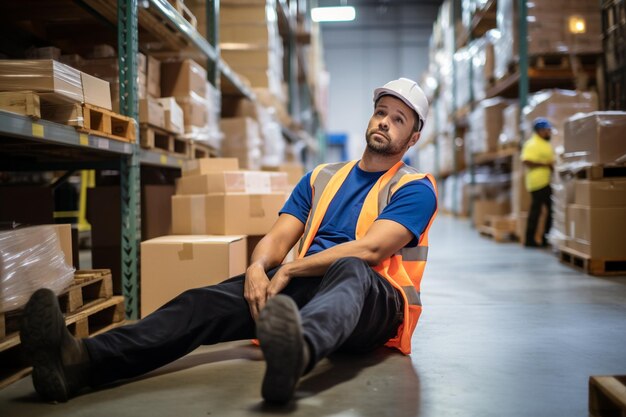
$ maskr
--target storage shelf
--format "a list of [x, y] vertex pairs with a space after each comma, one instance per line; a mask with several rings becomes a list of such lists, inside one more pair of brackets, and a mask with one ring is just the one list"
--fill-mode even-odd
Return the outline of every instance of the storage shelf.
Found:
[[488, 30], [496, 28], [496, 0], [489, 0], [483, 9], [477, 11], [472, 18], [469, 29], [463, 31], [457, 39], [457, 48], [465, 46], [469, 41], [469, 40], [483, 36]]
[[162, 167], [171, 168], [175, 168], [180, 169], [185, 161], [191, 160], [189, 158], [181, 156], [171, 155], [144, 149], [140, 149], [140, 164], [145, 165]]
[[[6, 112], [0, 112], [0, 135], [2, 142], [2, 152], [15, 162], [13, 169], [29, 168], [29, 164], [20, 163], [19, 159], [38, 157], [45, 154], [49, 155], [46, 165], [53, 168], [57, 160], [61, 165], [65, 161], [83, 160], [87, 161], [108, 160], [112, 159], [116, 161], [123, 155], [130, 155], [135, 145], [98, 136], [79, 132], [73, 127], [43, 120], [34, 120], [30, 117]], [[166, 154], [141, 148], [140, 153], [140, 164], [180, 169], [185, 161], [190, 158]], [[78, 152], [62, 152], [70, 148]], [[57, 169], [62, 169], [60, 164]], [[7, 166], [6, 161], [2, 165]]]
[[[576, 76], [569, 70], [539, 70], [531, 68], [528, 72], [529, 86], [529, 92], [534, 92], [549, 88], [555, 88], [576, 89]], [[492, 98], [498, 96], [508, 98], [517, 98], [519, 95], [519, 89], [520, 73], [518, 71], [500, 80], [486, 90], [486, 98]], [[583, 70], [591, 78], [595, 78], [595, 72]]]
[[[217, 54], [215, 50], [201, 34], [179, 14], [173, 6], [166, 0], [150, 0], [148, 10], [157, 12], [161, 17], [165, 19], [177, 29], [187, 40], [207, 57], [213, 61], [217, 60]], [[142, 20], [142, 12], [140, 8], [139, 18], [141, 26]]]
[[[73, 127], [39, 119], [35, 120], [27, 116], [6, 112], [0, 112], [0, 136], [26, 139], [27, 140], [42, 144], [51, 144], [82, 148], [101, 153], [128, 155], [132, 153], [132, 144], [80, 132]], [[8, 148], [3, 145], [3, 149]]]
[[517, 148], [509, 148], [493, 152], [482, 153], [473, 155], [473, 161], [475, 165], [482, 165], [489, 164], [502, 159], [510, 158], [519, 152]]

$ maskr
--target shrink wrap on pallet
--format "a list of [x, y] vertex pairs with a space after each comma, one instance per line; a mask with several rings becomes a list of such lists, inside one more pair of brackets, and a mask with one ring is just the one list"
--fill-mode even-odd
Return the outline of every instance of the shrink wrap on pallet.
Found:
[[66, 264], [65, 257], [58, 238], [55, 226], [36, 226], [26, 228], [0, 232], [0, 312], [10, 311], [24, 306], [33, 292], [40, 288], [48, 288], [59, 294], [72, 283], [75, 269]]

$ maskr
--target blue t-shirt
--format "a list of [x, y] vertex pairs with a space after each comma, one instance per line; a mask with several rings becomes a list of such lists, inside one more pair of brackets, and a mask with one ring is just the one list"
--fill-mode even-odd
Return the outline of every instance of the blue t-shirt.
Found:
[[[386, 171], [378, 172], [368, 172], [360, 169], [357, 163], [349, 174], [331, 202], [309, 249], [307, 255], [319, 252], [339, 244], [355, 240], [355, 233], [357, 221], [364, 201], [371, 188]], [[437, 205], [435, 192], [433, 186], [429, 180], [425, 178], [421, 180], [408, 183], [394, 193], [389, 203], [377, 218], [395, 221], [405, 227], [413, 234], [414, 238], [408, 246], [415, 246], [433, 214]], [[311, 208], [312, 200], [312, 189], [310, 183], [311, 171], [299, 181], [290, 197], [280, 212], [292, 215], [305, 225]]]

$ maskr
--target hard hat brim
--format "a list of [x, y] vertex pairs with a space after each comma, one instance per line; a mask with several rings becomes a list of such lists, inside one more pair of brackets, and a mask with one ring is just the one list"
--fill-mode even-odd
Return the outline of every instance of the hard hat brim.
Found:
[[407, 99], [397, 92], [388, 88], [381, 87], [374, 90], [374, 102], [376, 103], [382, 96], [389, 95], [401, 100], [405, 104], [415, 112], [419, 119], [422, 124], [425, 122], [424, 118], [418, 109], [414, 107], [414, 105], [407, 100]]

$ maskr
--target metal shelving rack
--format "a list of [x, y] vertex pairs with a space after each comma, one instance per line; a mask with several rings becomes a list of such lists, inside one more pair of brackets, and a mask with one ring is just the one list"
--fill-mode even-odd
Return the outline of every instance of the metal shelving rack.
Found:
[[[487, 90], [487, 99], [505, 93], [509, 96], [516, 96], [519, 100], [520, 114], [526, 105], [530, 89], [530, 81], [527, 32], [527, 0], [516, 0], [518, 9], [518, 38], [519, 69], [516, 74], [511, 75], [505, 80]], [[475, 170], [477, 165], [488, 163], [513, 156], [513, 152], [508, 151], [500, 153], [496, 152], [487, 155], [480, 155], [476, 158], [472, 157], [468, 167], [472, 185], [475, 181]], [[481, 25], [481, 21], [486, 15], [481, 12], [473, 17], [468, 33], [462, 37], [468, 44], [473, 38], [473, 30]], [[457, 122], [457, 113], [460, 109], [456, 109], [456, 75], [457, 67], [452, 58], [453, 66], [453, 76], [454, 112], [455, 122]], [[461, 16], [462, 0], [454, 0], [453, 7], [454, 23]], [[460, 46], [458, 40], [457, 25], [453, 24], [455, 53]], [[486, 5], [485, 10], [496, 6], [497, 0], [492, 0]], [[456, 198], [457, 193], [454, 191], [453, 209], [456, 213], [458, 202]], [[471, 90], [470, 107], [474, 106], [473, 92]], [[457, 172], [456, 165], [452, 171]], [[455, 181], [455, 190], [458, 185]]]
[[[11, 157], [0, 157], [0, 171], [25, 171], [99, 169], [119, 170], [121, 186], [122, 240], [121, 244], [122, 272], [122, 290], [126, 300], [126, 316], [135, 320], [138, 316], [140, 217], [140, 167], [144, 165], [166, 168], [180, 169], [187, 158], [143, 149], [139, 145], [116, 141], [95, 135], [81, 133], [72, 127], [43, 120], [34, 120], [26, 116], [0, 112], [0, 134], [3, 146], [10, 147], [9, 155], [28, 155], [27, 161]], [[207, 60], [209, 81], [219, 90], [221, 85], [226, 85], [230, 92], [255, 100], [254, 92], [242, 82], [237, 75], [219, 56], [219, 0], [207, 0], [207, 34], [201, 34], [183, 18], [167, 0], [150, 0], [139, 3], [135, 0], [83, 0], [78, 3], [116, 28], [118, 52], [120, 88], [120, 112], [137, 120], [138, 111], [137, 58], [139, 46], [139, 29], [166, 25], [171, 30], [161, 31], [165, 42], [172, 48], [191, 46]], [[279, 14], [289, 22], [289, 95], [290, 111], [293, 115], [299, 108], [297, 101], [296, 47], [295, 20], [296, 1], [278, 0]], [[283, 134], [288, 141], [298, 141], [298, 134], [283, 126]], [[58, 156], [60, 149], [64, 156]]]

